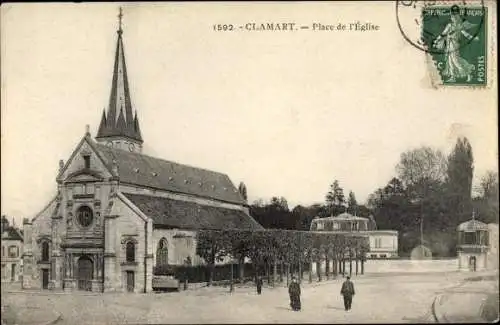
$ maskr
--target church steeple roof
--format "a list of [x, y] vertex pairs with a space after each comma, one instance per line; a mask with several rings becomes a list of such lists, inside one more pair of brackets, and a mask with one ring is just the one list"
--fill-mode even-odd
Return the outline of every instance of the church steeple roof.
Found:
[[127, 74], [123, 42], [122, 17], [123, 17], [122, 10], [120, 7], [119, 20], [119, 27], [117, 31], [117, 40], [114, 65], [112, 83], [107, 115], [103, 111], [103, 114], [96, 138], [117, 137], [126, 137], [137, 141], [141, 143], [143, 142], [137, 118], [137, 112], [134, 118], [133, 113]]

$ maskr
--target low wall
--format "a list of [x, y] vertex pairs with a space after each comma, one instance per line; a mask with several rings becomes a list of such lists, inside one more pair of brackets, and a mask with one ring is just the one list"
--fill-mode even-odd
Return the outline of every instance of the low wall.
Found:
[[402, 273], [406, 272], [410, 273], [419, 272], [451, 272], [458, 271], [458, 259], [425, 260], [388, 260], [376, 260], [374, 259], [365, 261], [365, 274], [382, 273]]

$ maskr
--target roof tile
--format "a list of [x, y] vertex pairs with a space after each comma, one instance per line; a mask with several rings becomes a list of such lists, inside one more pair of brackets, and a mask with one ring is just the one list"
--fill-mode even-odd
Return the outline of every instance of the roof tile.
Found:
[[211, 229], [215, 230], [226, 229], [234, 229], [257, 230], [264, 228], [248, 214], [241, 210], [230, 209], [204, 205], [193, 202], [182, 201], [163, 197], [123, 193], [130, 201], [140, 209], [143, 213], [152, 218], [155, 226], [190, 229]]
[[[209, 170], [193, 167], [149, 156], [142, 154], [109, 147], [101, 144], [94, 144], [96, 148], [100, 153], [108, 166], [112, 170], [113, 161], [117, 162], [119, 177], [121, 182], [173, 192], [180, 193], [242, 205], [247, 205], [227, 175]], [[233, 189], [228, 192], [228, 188]]]

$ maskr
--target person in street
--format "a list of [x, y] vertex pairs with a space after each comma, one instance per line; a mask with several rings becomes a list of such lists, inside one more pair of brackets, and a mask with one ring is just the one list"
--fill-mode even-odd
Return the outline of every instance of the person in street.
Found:
[[300, 286], [296, 277], [294, 276], [289, 286], [290, 305], [293, 311], [300, 311], [301, 309], [301, 304], [300, 297], [301, 291]]
[[256, 283], [257, 290], [257, 294], [259, 294], [260, 295], [262, 291], [263, 280], [262, 279], [260, 276], [257, 276]]
[[347, 276], [346, 279], [342, 285], [341, 291], [340, 292], [343, 297], [344, 301], [344, 306], [346, 311], [350, 310], [352, 305], [352, 299], [355, 294], [355, 292], [354, 285], [352, 281], [350, 281], [350, 276]]

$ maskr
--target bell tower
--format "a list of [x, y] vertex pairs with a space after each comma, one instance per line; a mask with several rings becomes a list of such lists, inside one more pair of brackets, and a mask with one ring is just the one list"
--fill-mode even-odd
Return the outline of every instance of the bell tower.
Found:
[[118, 21], [117, 40], [112, 81], [111, 90], [107, 112], [103, 110], [101, 120], [97, 134], [96, 141], [103, 144], [124, 150], [141, 153], [143, 143], [137, 115], [137, 110], [133, 116], [132, 104], [130, 94], [127, 73], [123, 42], [122, 18], [123, 14], [121, 6], [119, 10]]

